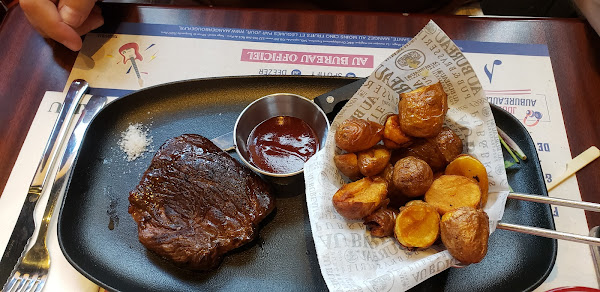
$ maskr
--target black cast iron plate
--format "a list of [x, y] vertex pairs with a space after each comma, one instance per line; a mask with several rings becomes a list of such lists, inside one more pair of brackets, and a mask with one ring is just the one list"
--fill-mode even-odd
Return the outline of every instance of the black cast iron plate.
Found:
[[[282, 193], [277, 198], [276, 211], [265, 221], [256, 240], [228, 256], [217, 270], [209, 273], [196, 273], [178, 268], [145, 249], [138, 241], [136, 224], [127, 212], [129, 191], [133, 189], [150, 162], [153, 151], [129, 163], [117, 145], [121, 133], [132, 123], [140, 123], [147, 126], [153, 139], [152, 146], [155, 151], [167, 139], [186, 133], [196, 133], [212, 138], [232, 130], [237, 116], [248, 103], [262, 96], [278, 92], [287, 92], [314, 97], [355, 81], [347, 78], [286, 77], [237, 77], [194, 80], [163, 85], [136, 92], [112, 103], [93, 121], [85, 138], [58, 220], [58, 235], [61, 248], [68, 261], [86, 277], [108, 290], [119, 291], [322, 291], [327, 289], [318, 264], [303, 194], [291, 196]], [[464, 268], [447, 270], [412, 289], [418, 291], [528, 291], [538, 286], [548, 275], [555, 261], [557, 245], [554, 240], [500, 230], [491, 235], [488, 256], [480, 263]], [[528, 161], [508, 170], [509, 182], [515, 191], [546, 195], [545, 186], [534, 145], [526, 129], [511, 115], [497, 108], [493, 108], [497, 124], [519, 143], [528, 156]], [[503, 221], [508, 222], [554, 229], [551, 211], [548, 205], [509, 200]]]

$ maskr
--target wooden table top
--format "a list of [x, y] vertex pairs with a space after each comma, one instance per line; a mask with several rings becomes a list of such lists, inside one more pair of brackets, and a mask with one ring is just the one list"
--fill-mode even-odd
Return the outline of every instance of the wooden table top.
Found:
[[[128, 4], [102, 4], [108, 30], [123, 21], [153, 23], [210, 26], [255, 29], [346, 34], [377, 35], [408, 37], [415, 35], [432, 18], [452, 39], [496, 42], [544, 44], [548, 46], [572, 154], [580, 153], [593, 145], [600, 145], [600, 105], [595, 96], [600, 90], [600, 38], [588, 24], [576, 19], [525, 19], [503, 18], [473, 18], [457, 16], [317, 11], [212, 9], [203, 7], [173, 7], [139, 6]], [[35, 32], [26, 19], [20, 7], [16, 6], [9, 11], [0, 28], [0, 136], [3, 140], [0, 146], [0, 192], [3, 190], [43, 95], [47, 91], [62, 91], [64, 87], [77, 55], [59, 44], [44, 39]], [[583, 200], [600, 203], [600, 159], [578, 172], [577, 176]], [[590, 228], [600, 224], [600, 214], [586, 212]]]

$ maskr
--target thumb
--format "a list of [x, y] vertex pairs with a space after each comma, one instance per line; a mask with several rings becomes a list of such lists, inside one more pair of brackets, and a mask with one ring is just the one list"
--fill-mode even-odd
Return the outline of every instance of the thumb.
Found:
[[58, 6], [58, 10], [63, 22], [74, 28], [81, 26], [88, 17], [91, 11], [95, 4], [96, 0], [59, 0]]

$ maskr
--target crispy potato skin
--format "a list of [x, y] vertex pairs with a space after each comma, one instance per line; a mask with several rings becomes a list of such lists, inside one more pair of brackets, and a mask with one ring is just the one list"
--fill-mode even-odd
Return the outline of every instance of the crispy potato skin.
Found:
[[385, 146], [391, 149], [395, 149], [407, 146], [412, 143], [412, 138], [404, 133], [401, 129], [398, 115], [392, 115], [388, 116], [384, 125], [383, 141]]
[[398, 155], [401, 157], [405, 157], [412, 156], [420, 159], [424, 161], [431, 167], [434, 172], [437, 171], [443, 170], [447, 164], [447, 163], [443, 155], [442, 155], [434, 141], [430, 139], [415, 139], [412, 145], [404, 149], [400, 150]]
[[407, 93], [400, 93], [399, 109], [400, 125], [403, 132], [410, 136], [417, 137], [432, 137], [436, 135], [441, 131], [448, 108], [447, 101], [447, 96], [442, 86], [439, 82], [432, 85], [422, 87]]
[[411, 156], [400, 159], [394, 166], [393, 171], [393, 185], [404, 195], [410, 197], [415, 197], [423, 195], [429, 188], [433, 182], [433, 172], [430, 166], [424, 161], [418, 158]]
[[356, 180], [361, 179], [362, 175], [358, 166], [358, 158], [356, 153], [347, 153], [334, 156], [334, 162], [336, 166], [340, 172], [352, 180]]
[[425, 194], [425, 201], [435, 207], [441, 215], [451, 211], [457, 208], [466, 206], [474, 208], [478, 208], [480, 206], [481, 196], [481, 191], [478, 184], [474, 179], [458, 175], [441, 175], [438, 179], [434, 180], [431, 186]]
[[394, 149], [398, 149], [404, 147], [401, 145], [396, 143], [391, 140], [384, 138], [381, 140], [383, 141], [383, 145], [387, 148], [392, 150]]
[[423, 139], [415, 139], [413, 143], [406, 148], [401, 150], [399, 155], [403, 157], [410, 156], [414, 156], [427, 162], [434, 172], [441, 171], [448, 165], [448, 163], [462, 153], [463, 147], [462, 141], [450, 128], [443, 127], [441, 131], [435, 137]]
[[369, 149], [377, 144], [383, 137], [383, 126], [375, 122], [365, 120], [363, 119], [351, 118], [344, 121], [338, 128], [335, 135], [335, 140], [338, 147], [348, 152], [357, 152]]
[[358, 152], [358, 167], [360, 171], [364, 176], [374, 176], [382, 172], [389, 163], [391, 155], [391, 151], [381, 145], [377, 145], [367, 150]]
[[334, 207], [338, 213], [347, 219], [362, 219], [372, 213], [383, 205], [387, 203], [386, 197], [387, 195], [387, 182], [383, 179], [379, 177], [373, 178], [366, 177], [362, 179], [343, 185], [334, 195], [332, 199]]
[[440, 220], [440, 216], [434, 207], [422, 201], [415, 200], [408, 203], [404, 207], [400, 208], [400, 211], [396, 218], [396, 222], [394, 232], [396, 239], [404, 246], [410, 248], [426, 248], [432, 245], [436, 241], [439, 236]]
[[484, 165], [476, 158], [470, 155], [466, 154], [461, 154], [448, 165], [445, 171], [445, 174], [452, 175], [460, 175], [473, 178], [477, 181], [481, 190], [482, 195], [480, 206], [480, 208], [484, 208], [487, 202], [489, 187], [489, 182], [486, 169]]
[[388, 190], [387, 197], [389, 200], [389, 206], [397, 210], [399, 208], [405, 204], [413, 198], [405, 196], [399, 189], [394, 186], [393, 181], [393, 177], [394, 167], [390, 162], [378, 176], [384, 179], [388, 184]]
[[391, 236], [394, 232], [396, 212], [393, 209], [385, 207], [382, 207], [364, 218], [364, 223], [370, 231], [372, 236], [378, 237], [382, 237]]
[[[388, 183], [388, 187], [391, 187], [392, 185], [394, 166], [390, 163], [388, 163], [384, 170], [378, 175]], [[389, 191], [388, 194], [389, 196]]]
[[461, 207], [445, 214], [442, 218], [440, 225], [442, 241], [447, 248], [451, 255], [462, 263], [466, 264], [479, 263], [486, 255], [488, 246], [489, 230], [488, 216], [483, 210], [467, 207]]
[[443, 127], [441, 132], [432, 139], [440, 152], [444, 158], [446, 163], [447, 164], [454, 160], [457, 156], [461, 154], [463, 150], [463, 145], [462, 141], [459, 136], [450, 129], [446, 127]]

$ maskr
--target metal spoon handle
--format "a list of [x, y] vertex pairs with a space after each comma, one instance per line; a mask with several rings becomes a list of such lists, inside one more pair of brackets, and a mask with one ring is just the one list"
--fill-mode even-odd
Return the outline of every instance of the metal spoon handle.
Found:
[[529, 194], [519, 193], [509, 193], [508, 198], [534, 202], [550, 204], [569, 207], [592, 211], [596, 212], [600, 212], [600, 204], [588, 202], [579, 201], [550, 197]]
[[211, 140], [215, 145], [224, 151], [227, 152], [235, 150], [234, 137], [233, 131], [227, 133], [212, 139]]
[[513, 231], [521, 233], [529, 234], [543, 237], [577, 242], [596, 246], [600, 246], [600, 238], [569, 233], [552, 230], [536, 227], [526, 226], [500, 222], [497, 226], [498, 229]]
[[[544, 237], [583, 243], [595, 246], [600, 246], [600, 238], [563, 232], [536, 227], [499, 222], [496, 228]], [[509, 193], [508, 198], [534, 202], [564, 206], [586, 210], [600, 212], [600, 204], [595, 203], [578, 201], [530, 194], [516, 193]]]

